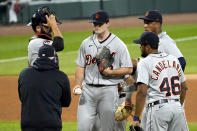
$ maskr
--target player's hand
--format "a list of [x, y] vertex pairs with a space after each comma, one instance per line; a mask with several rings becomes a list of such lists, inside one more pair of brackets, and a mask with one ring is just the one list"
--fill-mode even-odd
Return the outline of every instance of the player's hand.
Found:
[[109, 67], [105, 69], [104, 69], [102, 73], [103, 75], [108, 76], [112, 75], [113, 69], [112, 71], [110, 67]]
[[81, 95], [82, 91], [82, 87], [79, 85], [75, 85], [73, 89], [73, 94], [76, 95]]
[[57, 24], [56, 20], [55, 15], [52, 14], [48, 17], [47, 15], [45, 16], [47, 21], [48, 26], [52, 27], [57, 26]]

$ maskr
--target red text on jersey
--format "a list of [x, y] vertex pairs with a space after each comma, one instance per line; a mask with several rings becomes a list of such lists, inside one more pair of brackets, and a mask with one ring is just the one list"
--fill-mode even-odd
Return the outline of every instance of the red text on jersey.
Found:
[[[93, 58], [91, 54], [87, 54], [86, 57], [86, 66], [89, 65], [97, 63], [96, 62], [96, 58], [94, 56]], [[117, 52], [112, 52], [111, 55], [112, 56], [114, 57], [116, 53]], [[111, 69], [113, 69], [113, 66], [110, 66]]]
[[166, 69], [173, 68], [177, 71], [179, 78], [181, 75], [181, 68], [180, 64], [175, 61], [165, 60], [158, 62], [153, 69], [151, 77], [153, 80], [158, 80], [158, 78], [162, 71]]

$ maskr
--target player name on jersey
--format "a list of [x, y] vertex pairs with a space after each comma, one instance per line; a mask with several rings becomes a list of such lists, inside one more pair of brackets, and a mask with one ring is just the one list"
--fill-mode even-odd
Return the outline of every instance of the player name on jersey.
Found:
[[162, 71], [170, 68], [174, 68], [178, 73], [179, 78], [181, 75], [181, 68], [180, 64], [176, 61], [168, 60], [164, 60], [159, 62], [158, 62], [153, 69], [151, 77], [153, 80], [158, 80], [158, 78], [160, 74]]

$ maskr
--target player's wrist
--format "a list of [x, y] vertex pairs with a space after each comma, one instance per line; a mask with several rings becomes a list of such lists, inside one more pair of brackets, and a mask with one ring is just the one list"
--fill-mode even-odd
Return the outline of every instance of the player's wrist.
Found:
[[76, 88], [80, 88], [83, 87], [79, 84], [77, 84], [73, 87]]
[[58, 28], [59, 29], [56, 23], [51, 23], [50, 27], [51, 25], [52, 30], [56, 30]]
[[133, 117], [133, 121], [135, 122], [139, 122], [140, 124], [141, 121], [139, 117], [135, 115]]

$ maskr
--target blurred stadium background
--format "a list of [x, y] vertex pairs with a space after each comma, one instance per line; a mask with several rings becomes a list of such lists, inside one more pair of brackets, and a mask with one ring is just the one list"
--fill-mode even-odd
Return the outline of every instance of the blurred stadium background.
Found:
[[147, 10], [156, 9], [160, 10], [161, 13], [176, 13], [195, 12], [197, 11], [196, 4], [197, 6], [197, 2], [196, 0], [0, 0], [0, 24], [8, 24], [9, 22], [9, 13], [10, 5], [15, 3], [17, 1], [21, 7], [17, 14], [18, 19], [18, 23], [27, 23], [31, 17], [34, 10], [38, 7], [44, 5], [46, 5], [50, 7], [56, 11], [56, 15], [60, 18], [64, 20], [77, 19], [81, 19], [88, 18], [91, 14], [93, 12], [97, 10], [102, 9], [106, 11], [110, 14], [111, 17], [118, 17], [129, 16], [140, 15], [144, 14]]

